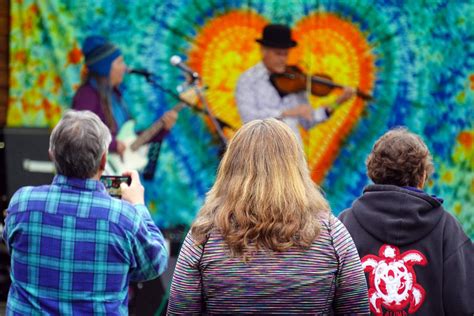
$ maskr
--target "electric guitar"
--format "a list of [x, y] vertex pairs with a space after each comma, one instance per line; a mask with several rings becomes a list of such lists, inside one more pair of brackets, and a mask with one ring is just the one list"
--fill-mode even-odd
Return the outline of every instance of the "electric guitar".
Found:
[[[127, 170], [142, 170], [148, 163], [148, 156], [149, 146], [147, 143], [155, 137], [164, 127], [163, 117], [161, 117], [156, 121], [147, 129], [138, 135], [135, 132], [135, 123], [133, 119], [128, 121], [120, 128], [116, 139], [122, 142], [127, 146], [122, 156], [116, 153], [109, 153], [105, 170], [105, 174], [112, 175], [120, 175]], [[171, 110], [178, 112], [180, 111], [189, 104], [196, 104], [198, 98], [195, 89], [189, 89], [179, 95], [181, 99], [188, 103], [181, 102], [174, 106]]]

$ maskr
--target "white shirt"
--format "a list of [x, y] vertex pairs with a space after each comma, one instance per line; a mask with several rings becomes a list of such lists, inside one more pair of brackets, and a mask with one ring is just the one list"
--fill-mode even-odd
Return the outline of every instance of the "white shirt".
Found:
[[[261, 62], [244, 72], [239, 78], [236, 90], [236, 99], [237, 105], [242, 121], [245, 123], [255, 119], [276, 118], [280, 117], [284, 111], [303, 104], [310, 104], [305, 91], [294, 93], [281, 97], [276, 89], [270, 81], [270, 73], [263, 63]], [[328, 118], [325, 109], [318, 109], [313, 111], [313, 119], [311, 122], [306, 120], [293, 117], [286, 117], [283, 120], [295, 133], [301, 142], [298, 126], [299, 125], [306, 129], [308, 129]]]

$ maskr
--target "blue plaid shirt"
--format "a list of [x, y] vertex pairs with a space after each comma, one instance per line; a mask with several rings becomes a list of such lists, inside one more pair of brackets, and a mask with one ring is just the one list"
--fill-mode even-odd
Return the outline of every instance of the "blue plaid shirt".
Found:
[[132, 205], [126, 202], [109, 196], [101, 182], [93, 180], [83, 180], [57, 175], [51, 185], [35, 187], [24, 187], [16, 192], [9, 205], [4, 237], [11, 255], [11, 274], [12, 282], [7, 303], [7, 315], [89, 315], [93, 314], [128, 315], [128, 281], [150, 280], [157, 277], [166, 269], [168, 256], [163, 236], [152, 220], [145, 205]]

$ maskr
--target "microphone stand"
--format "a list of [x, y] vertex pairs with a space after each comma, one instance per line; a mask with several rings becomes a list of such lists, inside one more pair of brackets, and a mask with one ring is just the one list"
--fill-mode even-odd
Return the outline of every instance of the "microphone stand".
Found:
[[193, 104], [181, 98], [179, 94], [174, 91], [164, 87], [160, 84], [159, 84], [155, 78], [156, 76], [152, 74], [146, 74], [142, 76], [144, 76], [147, 82], [156, 88], [172, 96], [179, 101], [187, 105], [194, 110], [208, 115], [212, 123], [218, 134], [220, 139], [224, 146], [227, 146], [227, 140], [222, 130], [221, 125], [226, 126], [232, 128], [231, 126], [215, 117], [209, 109], [209, 106], [201, 90], [197, 85], [196, 82], [197, 77], [192, 76], [191, 84], [197, 95], [204, 107], [203, 109], [196, 108], [195, 104]]
[[227, 140], [223, 132], [222, 128], [217, 119], [212, 113], [209, 108], [209, 104], [204, 96], [203, 90], [198, 87], [197, 84], [197, 77], [193, 76], [192, 75], [191, 84], [192, 86], [197, 95], [204, 107], [205, 111], [211, 120], [212, 123], [218, 134], [220, 139], [224, 146], [224, 148], [227, 147]]

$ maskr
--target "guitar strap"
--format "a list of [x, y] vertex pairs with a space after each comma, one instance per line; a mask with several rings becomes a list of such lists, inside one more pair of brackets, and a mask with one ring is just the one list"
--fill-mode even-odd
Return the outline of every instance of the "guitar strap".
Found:
[[123, 125], [123, 124], [131, 118], [128, 108], [127, 102], [125, 101], [120, 87], [118, 88], [113, 88], [111, 92], [111, 105], [113, 114], [115, 121], [117, 124], [119, 130]]
[[151, 180], [153, 179], [155, 174], [161, 147], [162, 142], [150, 142], [149, 144], [148, 157], [148, 162], [143, 171], [143, 178], [146, 180]]

